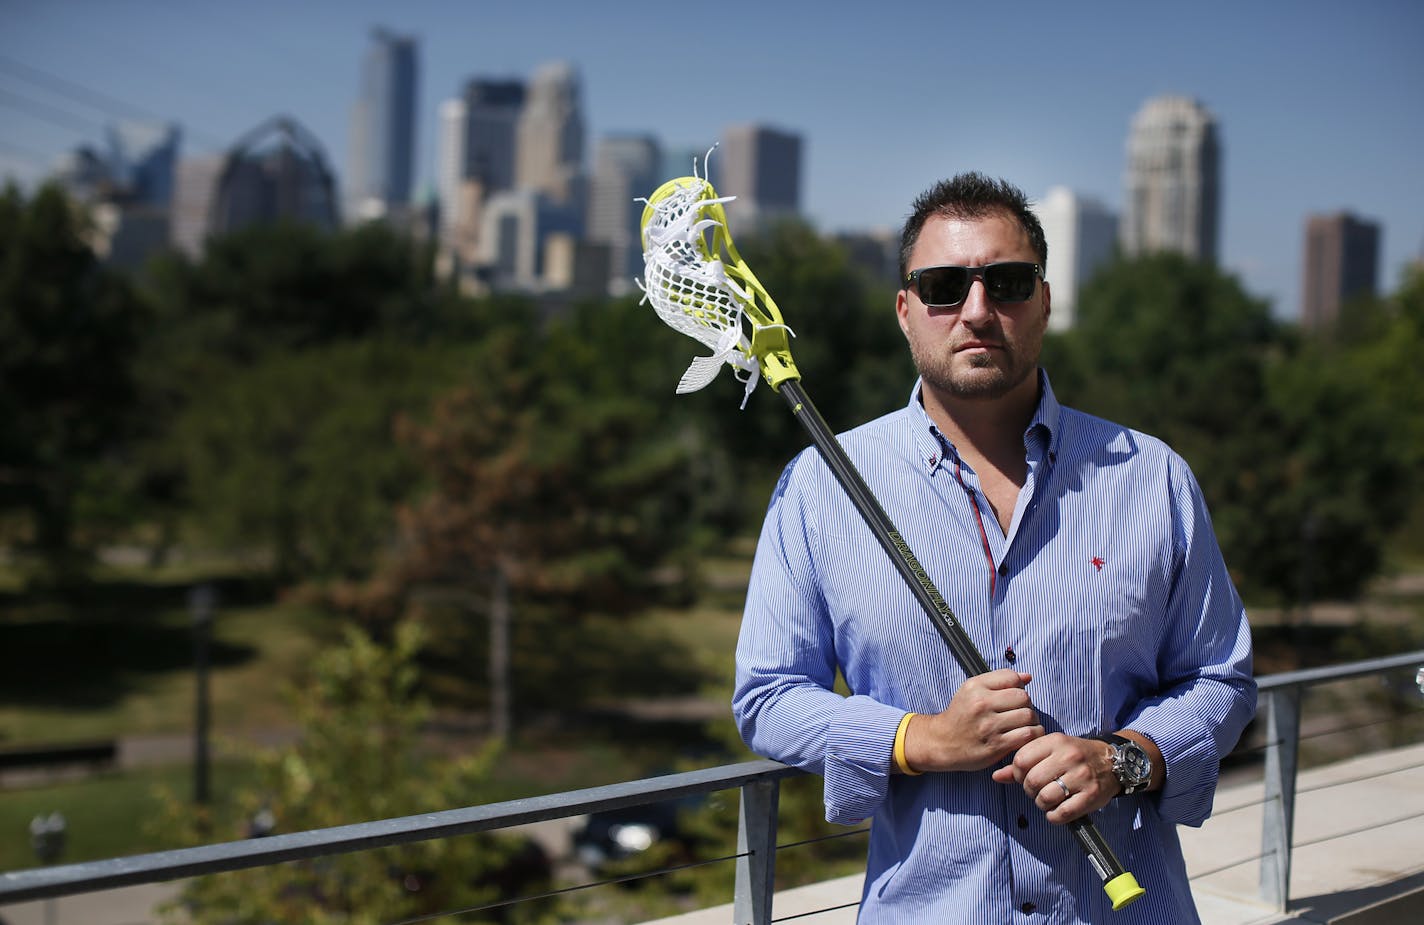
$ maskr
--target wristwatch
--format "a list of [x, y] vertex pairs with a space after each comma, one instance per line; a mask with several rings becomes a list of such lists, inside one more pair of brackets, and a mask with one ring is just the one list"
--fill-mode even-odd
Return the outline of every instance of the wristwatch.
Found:
[[1132, 740], [1116, 734], [1095, 737], [1113, 747], [1113, 772], [1122, 789], [1122, 795], [1134, 794], [1147, 788], [1151, 781], [1153, 769], [1151, 758], [1139, 744]]

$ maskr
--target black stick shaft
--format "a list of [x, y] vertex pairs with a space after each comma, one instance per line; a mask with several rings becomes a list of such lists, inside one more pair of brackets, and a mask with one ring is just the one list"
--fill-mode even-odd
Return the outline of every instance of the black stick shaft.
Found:
[[[966, 675], [973, 676], [990, 671], [990, 666], [958, 621], [847, 455], [797, 379], [781, 382], [778, 390], [811, 437], [815, 446], [930, 619]], [[1099, 877], [1105, 884], [1126, 872], [1093, 822], [1085, 817], [1071, 821], [1069, 825]]]

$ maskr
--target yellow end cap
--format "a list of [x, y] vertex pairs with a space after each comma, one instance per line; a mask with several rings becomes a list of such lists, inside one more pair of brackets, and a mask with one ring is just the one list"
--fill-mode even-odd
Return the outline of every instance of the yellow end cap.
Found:
[[1104, 889], [1112, 903], [1113, 910], [1117, 911], [1131, 903], [1145, 894], [1145, 889], [1140, 886], [1133, 875], [1129, 872], [1124, 872], [1106, 883]]

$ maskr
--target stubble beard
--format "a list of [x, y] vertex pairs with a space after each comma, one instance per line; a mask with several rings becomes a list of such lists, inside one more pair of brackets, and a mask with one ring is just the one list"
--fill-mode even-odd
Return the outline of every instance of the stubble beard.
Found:
[[1001, 398], [1009, 394], [1036, 370], [1037, 362], [1026, 362], [1009, 347], [998, 354], [988, 353], [969, 355], [956, 369], [956, 356], [948, 346], [938, 353], [925, 349], [923, 345], [911, 343], [912, 359], [920, 376], [929, 387], [947, 397], [966, 400], [989, 400]]

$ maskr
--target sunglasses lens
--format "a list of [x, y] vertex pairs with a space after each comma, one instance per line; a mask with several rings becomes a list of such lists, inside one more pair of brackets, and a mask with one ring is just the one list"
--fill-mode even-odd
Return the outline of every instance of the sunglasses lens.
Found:
[[984, 280], [988, 296], [997, 302], [1023, 302], [1032, 297], [1036, 278], [1036, 271], [1033, 264], [1025, 263], [1002, 263], [987, 267], [984, 274]]
[[1037, 265], [1026, 262], [1004, 262], [977, 268], [947, 265], [923, 268], [914, 274], [915, 284], [921, 301], [928, 306], [953, 307], [964, 301], [975, 277], [982, 278], [987, 296], [994, 301], [1004, 303], [1024, 302], [1032, 297], [1038, 276]]
[[942, 266], [923, 269], [918, 278], [918, 290], [921, 301], [929, 306], [952, 306], [961, 302], [965, 297], [969, 288], [970, 276], [967, 268], [960, 266]]

